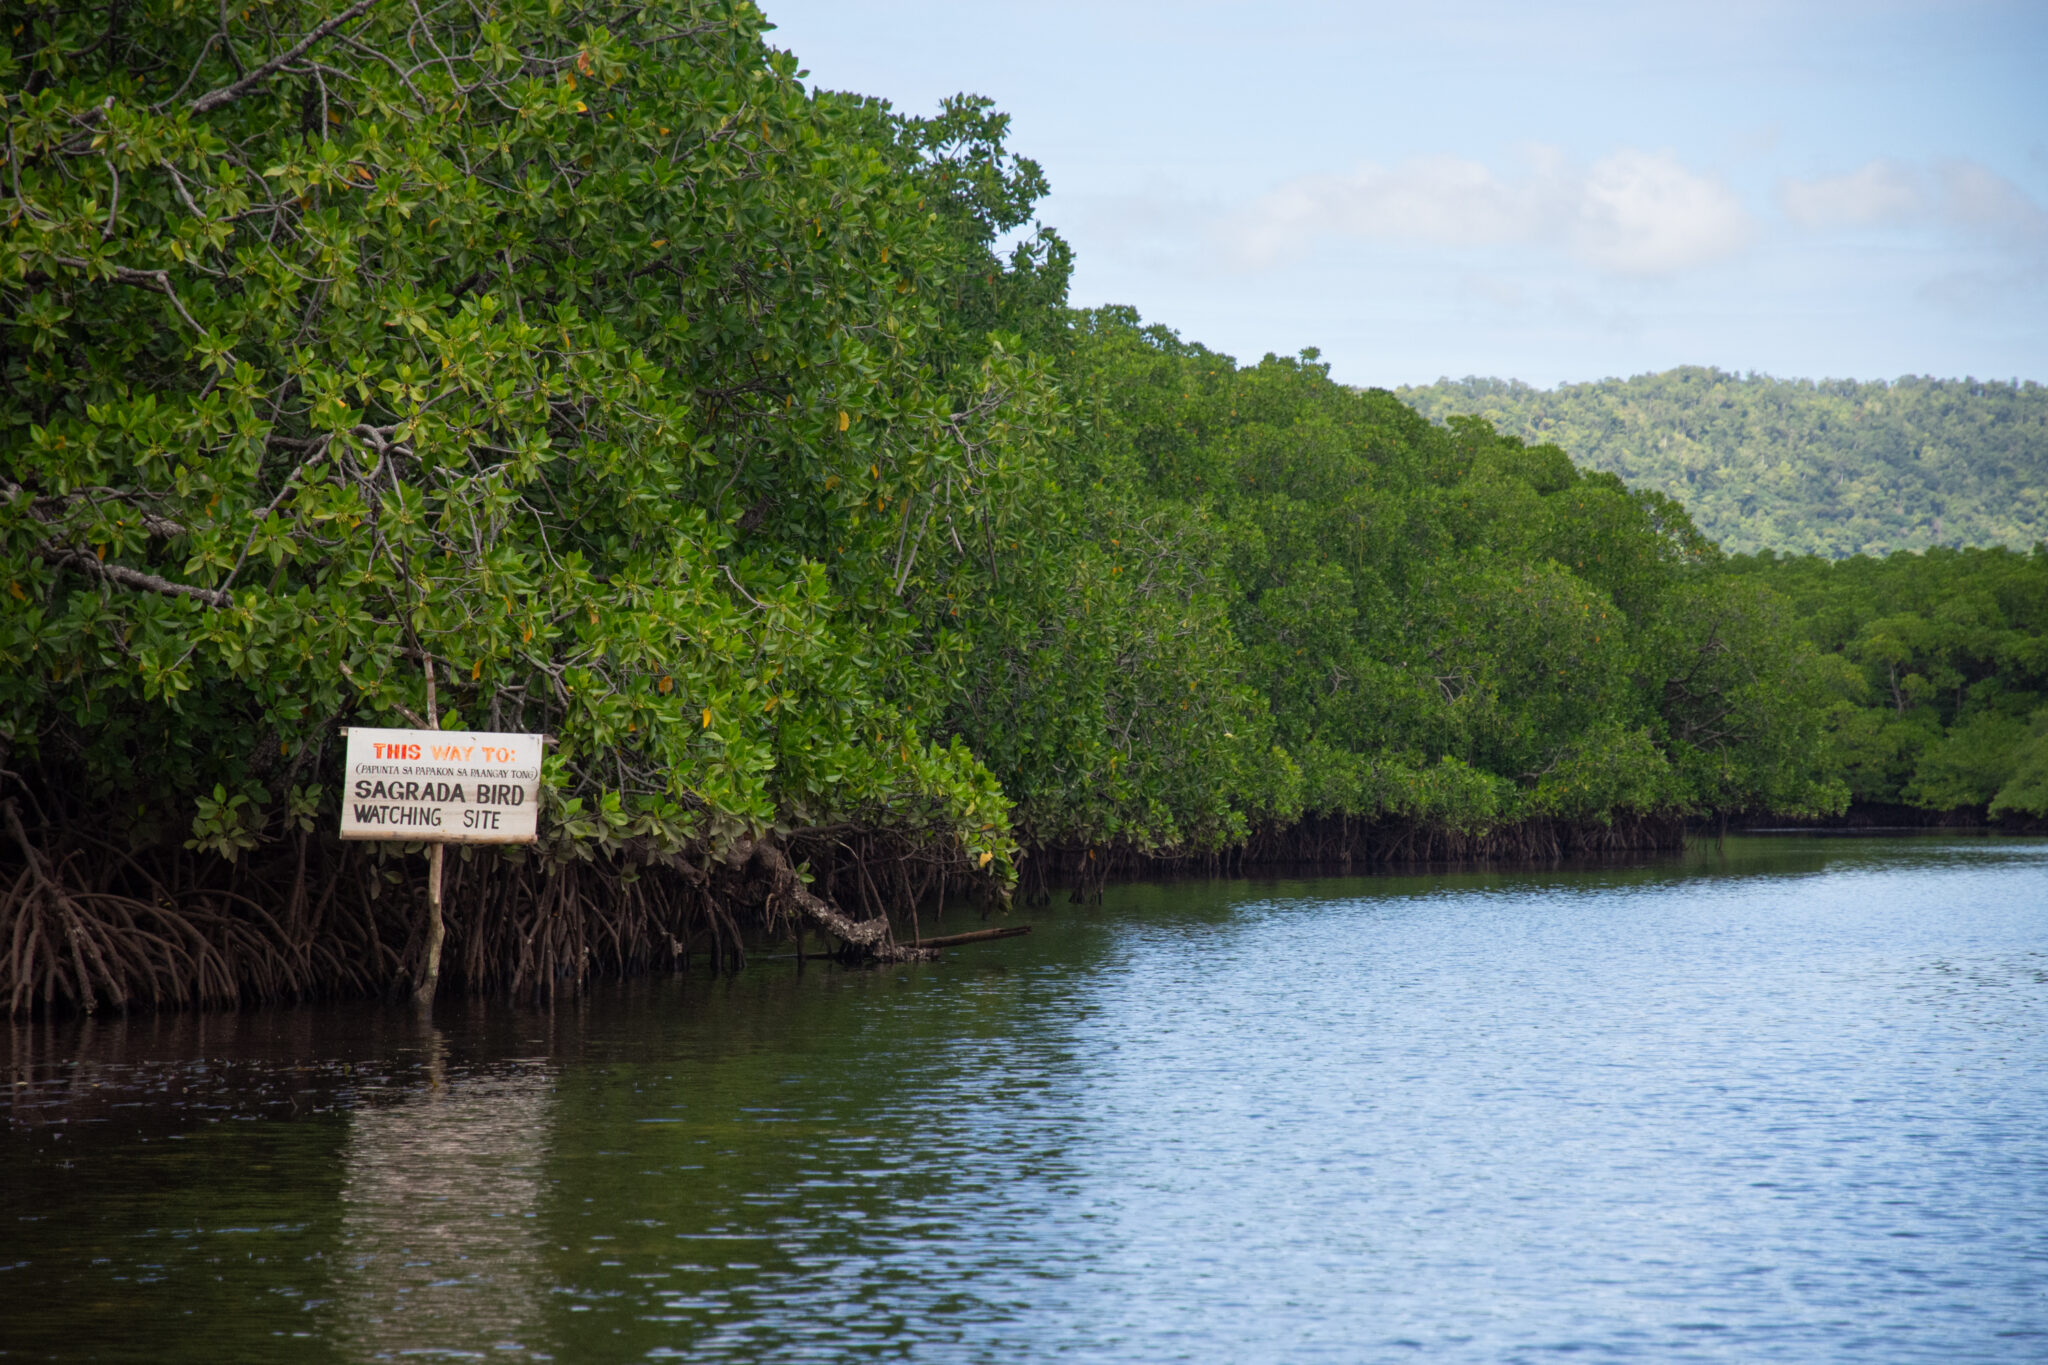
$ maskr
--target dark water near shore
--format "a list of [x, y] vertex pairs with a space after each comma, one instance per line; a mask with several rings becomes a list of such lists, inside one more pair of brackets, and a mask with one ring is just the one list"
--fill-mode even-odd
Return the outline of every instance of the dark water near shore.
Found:
[[551, 1014], [452, 1004], [425, 1030], [401, 1012], [370, 1007], [16, 1027], [0, 1137], [0, 1348], [6, 1360], [349, 1361], [392, 1359], [1110, 1361], [2040, 1361], [2048, 1358], [2048, 842], [1938, 836], [1865, 841], [1750, 838], [1631, 868], [1113, 887], [1102, 907], [1035, 911], [1035, 935], [954, 951], [946, 963], [874, 972], [759, 962], [737, 978], [630, 983]]

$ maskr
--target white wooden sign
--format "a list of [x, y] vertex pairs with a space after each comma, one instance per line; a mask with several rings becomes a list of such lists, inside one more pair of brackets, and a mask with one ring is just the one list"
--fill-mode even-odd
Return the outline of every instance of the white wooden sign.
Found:
[[540, 735], [350, 727], [348, 732], [340, 838], [445, 843], [520, 843], [536, 841], [539, 782], [544, 737]]

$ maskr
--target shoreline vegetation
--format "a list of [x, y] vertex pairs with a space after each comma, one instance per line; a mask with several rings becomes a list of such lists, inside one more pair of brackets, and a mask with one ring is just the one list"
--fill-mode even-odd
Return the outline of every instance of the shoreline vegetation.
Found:
[[930, 119], [809, 86], [751, 5], [710, 0], [418, 10], [279, 4], [202, 16], [170, 3], [29, 6], [0, 51], [7, 157], [0, 245], [0, 990], [9, 1013], [226, 1005], [408, 990], [427, 960], [422, 846], [335, 838], [343, 726], [547, 731], [539, 844], [448, 855], [440, 978], [452, 990], [551, 1001], [600, 976], [736, 963], [762, 944], [878, 961], [920, 956], [918, 906], [1088, 896], [1130, 870], [1563, 856], [1677, 846], [1690, 822], [1838, 816], [1854, 798], [2034, 820], [2048, 811], [2048, 551], [1949, 551], [1848, 563], [1725, 556], [1676, 501], [1464, 416], [1433, 424], [1389, 392], [1336, 385], [1313, 350], [1242, 365], [1121, 308], [1068, 308], [1069, 247], [1031, 215], [1047, 184], [986, 100], [957, 96]]

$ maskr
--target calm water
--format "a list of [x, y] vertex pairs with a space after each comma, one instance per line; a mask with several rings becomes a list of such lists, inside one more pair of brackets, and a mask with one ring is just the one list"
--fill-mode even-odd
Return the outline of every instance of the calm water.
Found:
[[1103, 907], [1038, 910], [1034, 936], [955, 951], [947, 963], [872, 973], [760, 962], [736, 979], [639, 982], [553, 1014], [452, 1006], [424, 1029], [402, 1012], [353, 1008], [16, 1029], [0, 1141], [0, 1347], [8, 1359], [384, 1361], [388, 1359], [1107, 1361], [2048, 1361], [2048, 842], [1938, 838], [1900, 841], [1754, 839], [1630, 869], [1113, 888]]

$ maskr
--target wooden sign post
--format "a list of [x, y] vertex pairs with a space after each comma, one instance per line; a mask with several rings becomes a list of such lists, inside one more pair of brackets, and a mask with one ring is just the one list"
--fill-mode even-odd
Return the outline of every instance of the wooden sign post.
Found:
[[413, 993], [417, 1002], [431, 1005], [436, 989], [443, 936], [442, 883], [444, 846], [451, 843], [531, 843], [536, 839], [544, 735], [351, 727], [348, 731], [340, 838], [431, 843], [426, 961]]

